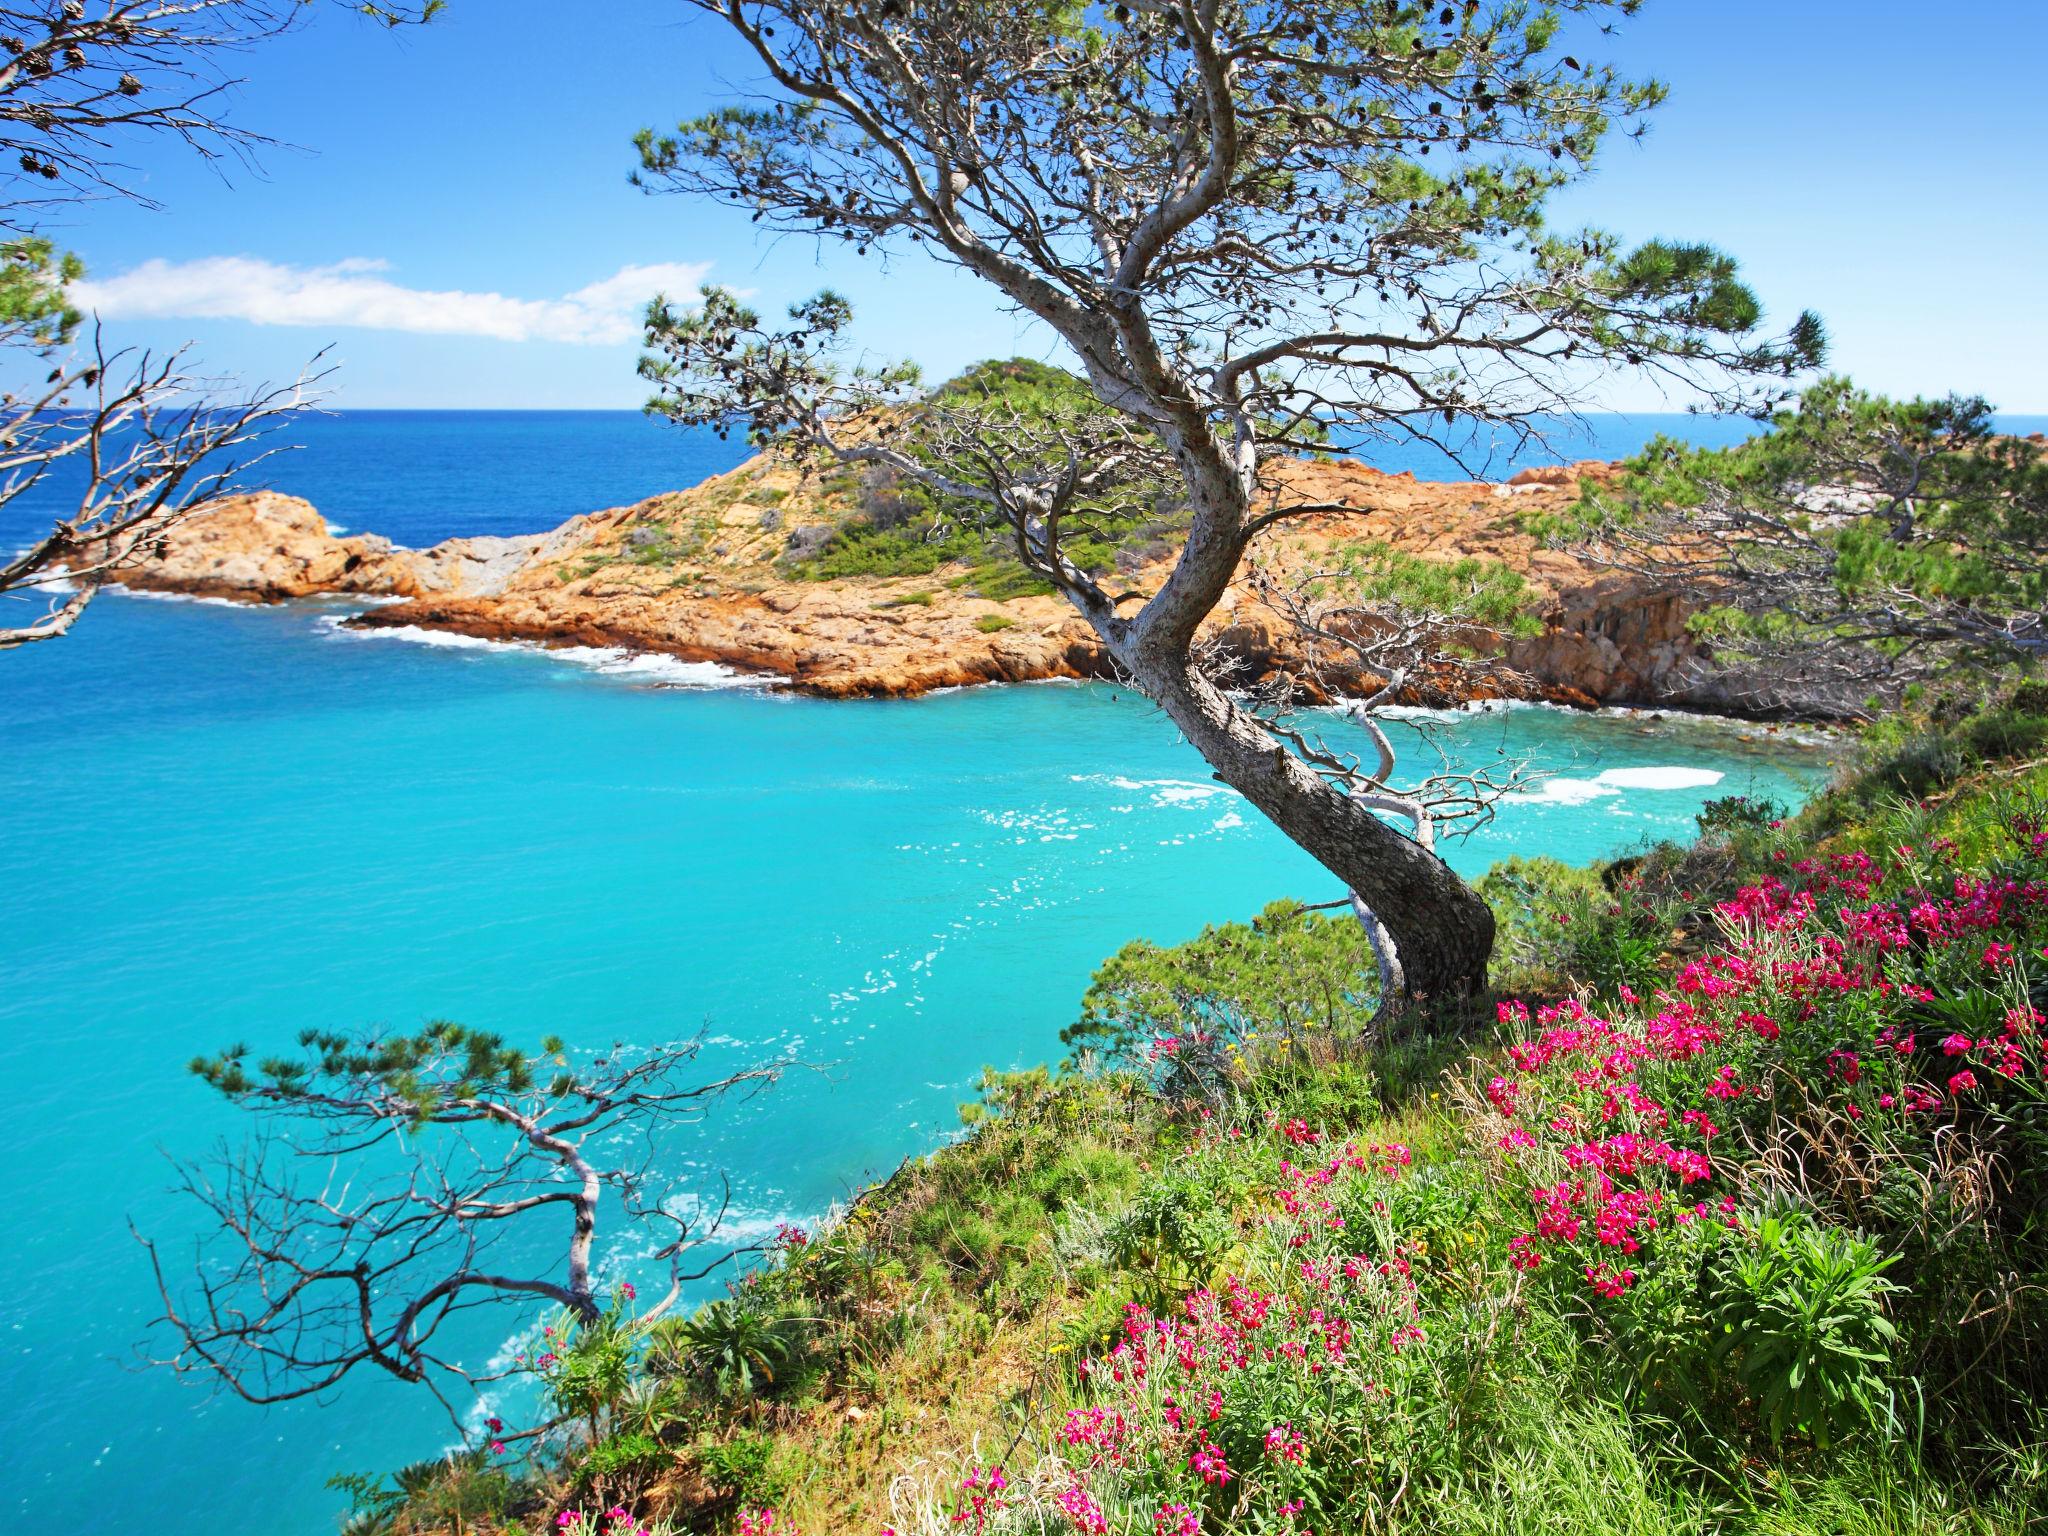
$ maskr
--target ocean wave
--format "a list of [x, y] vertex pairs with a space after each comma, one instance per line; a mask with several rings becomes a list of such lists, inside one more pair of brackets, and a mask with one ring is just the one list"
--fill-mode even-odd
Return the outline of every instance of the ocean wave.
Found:
[[[1404, 705], [1379, 706], [1370, 712], [1374, 717], [1405, 721], [1452, 723], [1480, 715], [1530, 709], [1565, 709], [1542, 701], [1511, 699], [1473, 699], [1454, 706], [1432, 707]], [[1324, 707], [1333, 713], [1347, 715], [1354, 712], [1342, 704]]]
[[252, 605], [247, 602], [214, 595], [204, 595], [160, 590], [132, 588], [111, 583], [107, 590], [132, 599], [213, 606], [234, 609], [249, 609]]
[[1704, 788], [1720, 783], [1726, 776], [1723, 771], [1677, 766], [1648, 766], [1607, 769], [1592, 778], [1551, 777], [1532, 789], [1508, 797], [1525, 802], [1579, 805], [1604, 797], [1619, 795], [1628, 790], [1674, 790]]
[[1638, 767], [1607, 769], [1597, 776], [1597, 782], [1623, 788], [1650, 789], [1680, 789], [1709, 787], [1720, 782], [1726, 776], [1723, 771], [1677, 766], [1642, 766]]
[[1069, 774], [1069, 782], [1098, 784], [1121, 790], [1147, 793], [1152, 804], [1158, 806], [1196, 804], [1218, 796], [1234, 796], [1237, 792], [1220, 783], [1171, 779], [1134, 779], [1119, 775]]
[[434, 630], [412, 625], [354, 628], [347, 626], [347, 615], [330, 615], [317, 620], [318, 625], [338, 639], [355, 640], [385, 639], [449, 649], [521, 651], [534, 648], [515, 642], [501, 642], [451, 631]]
[[440, 648], [528, 655], [559, 661], [608, 677], [658, 687], [698, 689], [763, 689], [770, 684], [712, 662], [693, 662], [660, 653], [634, 651], [625, 647], [547, 646], [533, 642], [500, 640], [413, 625], [350, 627], [346, 615], [326, 615], [316, 622], [336, 638], [352, 640], [389, 639]]
[[761, 679], [749, 677], [714, 662], [693, 662], [661, 653], [637, 652], [621, 647], [571, 647], [545, 648], [546, 655], [610, 676], [674, 687], [705, 688], [762, 687]]

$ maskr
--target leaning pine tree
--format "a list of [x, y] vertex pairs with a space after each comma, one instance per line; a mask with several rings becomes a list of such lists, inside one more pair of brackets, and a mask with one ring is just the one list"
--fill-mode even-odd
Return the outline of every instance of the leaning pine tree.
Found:
[[[1487, 907], [1430, 849], [1383, 820], [1386, 764], [1349, 763], [1225, 690], [1197, 638], [1263, 528], [1323, 508], [1288, 498], [1275, 462], [1319, 445], [1400, 436], [1454, 446], [1478, 429], [1527, 434], [1542, 414], [1569, 409], [1603, 364], [1646, 369], [1723, 395], [1817, 362], [1821, 328], [1806, 315], [1782, 338], [1760, 335], [1761, 308], [1728, 257], [1705, 245], [1652, 243], [1627, 252], [1606, 233], [1546, 229], [1545, 201], [1587, 171], [1606, 132], [1640, 117], [1663, 93], [1565, 54], [1565, 32], [1589, 15], [1634, 13], [1636, 0], [1403, 4], [1390, 0], [1136, 0], [1110, 7], [1055, 0], [691, 0], [737, 33], [766, 72], [757, 98], [640, 138], [640, 184], [744, 205], [768, 228], [840, 239], [863, 252], [913, 246], [968, 271], [1053, 332], [1079, 362], [1092, 408], [1039, 415], [896, 409], [910, 399], [911, 371], [841, 367], [833, 359], [850, 310], [829, 292], [795, 307], [777, 330], [716, 289], [692, 309], [655, 305], [645, 368], [669, 417], [888, 469], [1011, 533], [1018, 556], [1084, 614], [1116, 666], [1159, 705], [1225, 781], [1350, 887], [1396, 997], [1448, 996], [1482, 986], [1495, 925]], [[1070, 552], [1163, 479], [1186, 505], [1186, 536], [1169, 576], [1150, 596], [1107, 590]]]

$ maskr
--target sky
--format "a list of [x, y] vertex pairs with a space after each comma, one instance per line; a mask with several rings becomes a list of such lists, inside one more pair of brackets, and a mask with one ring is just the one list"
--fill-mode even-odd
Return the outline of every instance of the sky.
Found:
[[[754, 74], [717, 25], [678, 0], [609, 0], [600, 8], [548, 0], [456, 0], [432, 26], [392, 33], [336, 7], [236, 60], [233, 121], [279, 140], [251, 166], [209, 167], [171, 143], [136, 146], [125, 156], [158, 209], [107, 202], [72, 210], [50, 232], [89, 264], [83, 295], [116, 341], [161, 348], [189, 342], [204, 372], [256, 381], [293, 378], [324, 348], [339, 408], [613, 408], [639, 405], [637, 312], [655, 289], [687, 294], [707, 280], [740, 288], [771, 313], [829, 284], [855, 301], [857, 342], [871, 359], [910, 357], [941, 378], [986, 355], [1056, 355], [1043, 333], [1009, 315], [980, 284], [919, 256], [865, 261], [803, 239], [766, 240], [741, 212], [630, 188], [631, 136], [732, 99]], [[1641, 143], [1615, 138], [1593, 176], [1554, 205], [1555, 222], [1596, 224], [1628, 238], [1705, 238], [1736, 254], [1775, 322], [1816, 308], [1833, 334], [1832, 365], [1869, 387], [1900, 394], [1982, 393], [2007, 412], [2048, 412], [2048, 89], [2048, 0], [1995, 0], [1949, 10], [1910, 0], [1655, 0], [1599, 43], [1599, 55], [1672, 89]], [[1616, 410], [1678, 409], [1687, 402], [1628, 381], [1606, 391]]]

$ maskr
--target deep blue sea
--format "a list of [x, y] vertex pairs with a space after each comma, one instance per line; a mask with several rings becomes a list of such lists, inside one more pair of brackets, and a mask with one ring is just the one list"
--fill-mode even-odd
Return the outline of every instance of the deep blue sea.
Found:
[[[164, 1154], [195, 1155], [236, 1129], [233, 1114], [183, 1071], [189, 1057], [235, 1040], [276, 1048], [309, 1025], [341, 1031], [451, 1017], [525, 1040], [556, 1031], [580, 1048], [709, 1032], [718, 1065], [789, 1051], [824, 1065], [665, 1144], [664, 1165], [702, 1190], [729, 1172], [741, 1236], [809, 1218], [950, 1132], [978, 1069], [1049, 1060], [1095, 963], [1133, 935], [1172, 941], [1283, 896], [1329, 899], [1334, 883], [1225, 789], [1145, 703], [1105, 686], [1040, 685], [872, 704], [797, 700], [700, 666], [338, 631], [334, 602], [255, 608], [108, 594], [68, 639], [0, 657], [0, 958], [0, 1050], [22, 1189], [5, 1242], [13, 1293], [0, 1360], [0, 1428], [11, 1457], [0, 1527], [132, 1530], [167, 1536], [328, 1532], [339, 1506], [325, 1479], [432, 1455], [448, 1438], [434, 1407], [388, 1381], [353, 1380], [323, 1403], [263, 1411], [130, 1366], [155, 1299], [130, 1221], [177, 1255], [194, 1215], [169, 1194]], [[356, 413], [311, 422], [271, 478], [345, 526], [419, 544], [457, 533], [522, 532], [695, 480], [736, 460], [733, 449], [627, 415]], [[1532, 754], [1557, 775], [1450, 857], [1470, 874], [1509, 852], [1585, 860], [1686, 830], [1703, 799], [1744, 789], [1794, 799], [1825, 770], [1824, 754], [1718, 724], [1514, 709], [1435, 723], [1455, 755]], [[612, 1274], [652, 1285], [630, 1239], [612, 1251]], [[1583, 451], [1624, 452], [1654, 428], [1637, 421]], [[506, 1314], [472, 1340], [485, 1355], [527, 1318]], [[15, 508], [0, 543], [25, 542], [34, 509]]]

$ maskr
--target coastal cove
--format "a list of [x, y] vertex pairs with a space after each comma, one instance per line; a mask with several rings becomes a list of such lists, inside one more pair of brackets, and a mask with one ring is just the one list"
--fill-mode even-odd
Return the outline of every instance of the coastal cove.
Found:
[[[824, 1066], [719, 1115], [671, 1149], [675, 1167], [734, 1177], [733, 1237], [750, 1241], [808, 1219], [949, 1133], [979, 1067], [1051, 1060], [1093, 966], [1130, 937], [1175, 941], [1282, 896], [1334, 897], [1330, 879], [1220, 785], [1150, 706], [1108, 685], [1054, 683], [852, 703], [799, 698], [700, 665], [600, 651], [494, 646], [465, 636], [343, 628], [360, 604], [321, 600], [265, 607], [110, 594], [65, 644], [30, 650], [0, 672], [0, 808], [35, 834], [8, 860], [5, 956], [15, 983], [0, 1008], [0, 1057], [37, 1120], [38, 1178], [93, 1193], [18, 1231], [12, 1251], [29, 1282], [0, 1378], [9, 1433], [26, 1454], [6, 1514], [25, 1528], [89, 1507], [105, 1523], [197, 1536], [230, 1509], [238, 1531], [326, 1530], [338, 1503], [325, 1478], [430, 1455], [447, 1434], [432, 1405], [366, 1379], [323, 1408], [268, 1412], [200, 1396], [166, 1375], [125, 1373], [154, 1299], [128, 1220], [174, 1247], [186, 1215], [167, 1195], [158, 1149], [196, 1155], [232, 1124], [182, 1064], [237, 1038], [263, 1049], [312, 1026], [346, 1029], [448, 1016], [522, 1040], [556, 1031], [581, 1048], [709, 1033], [714, 1066], [787, 1052]], [[1432, 719], [1439, 741], [1465, 761], [1530, 754], [1554, 777], [1449, 856], [1468, 875], [1512, 853], [1583, 861], [1688, 830], [1706, 799], [1742, 791], [1795, 800], [1827, 771], [1824, 751], [1719, 722], [1520, 707]], [[331, 469], [278, 479], [351, 527], [421, 543], [460, 532], [525, 532], [579, 508], [553, 476], [453, 470], [426, 492], [389, 431], [351, 463], [352, 505], [326, 493]], [[673, 463], [620, 475], [621, 457], [596, 451], [594, 506], [695, 477]]]

